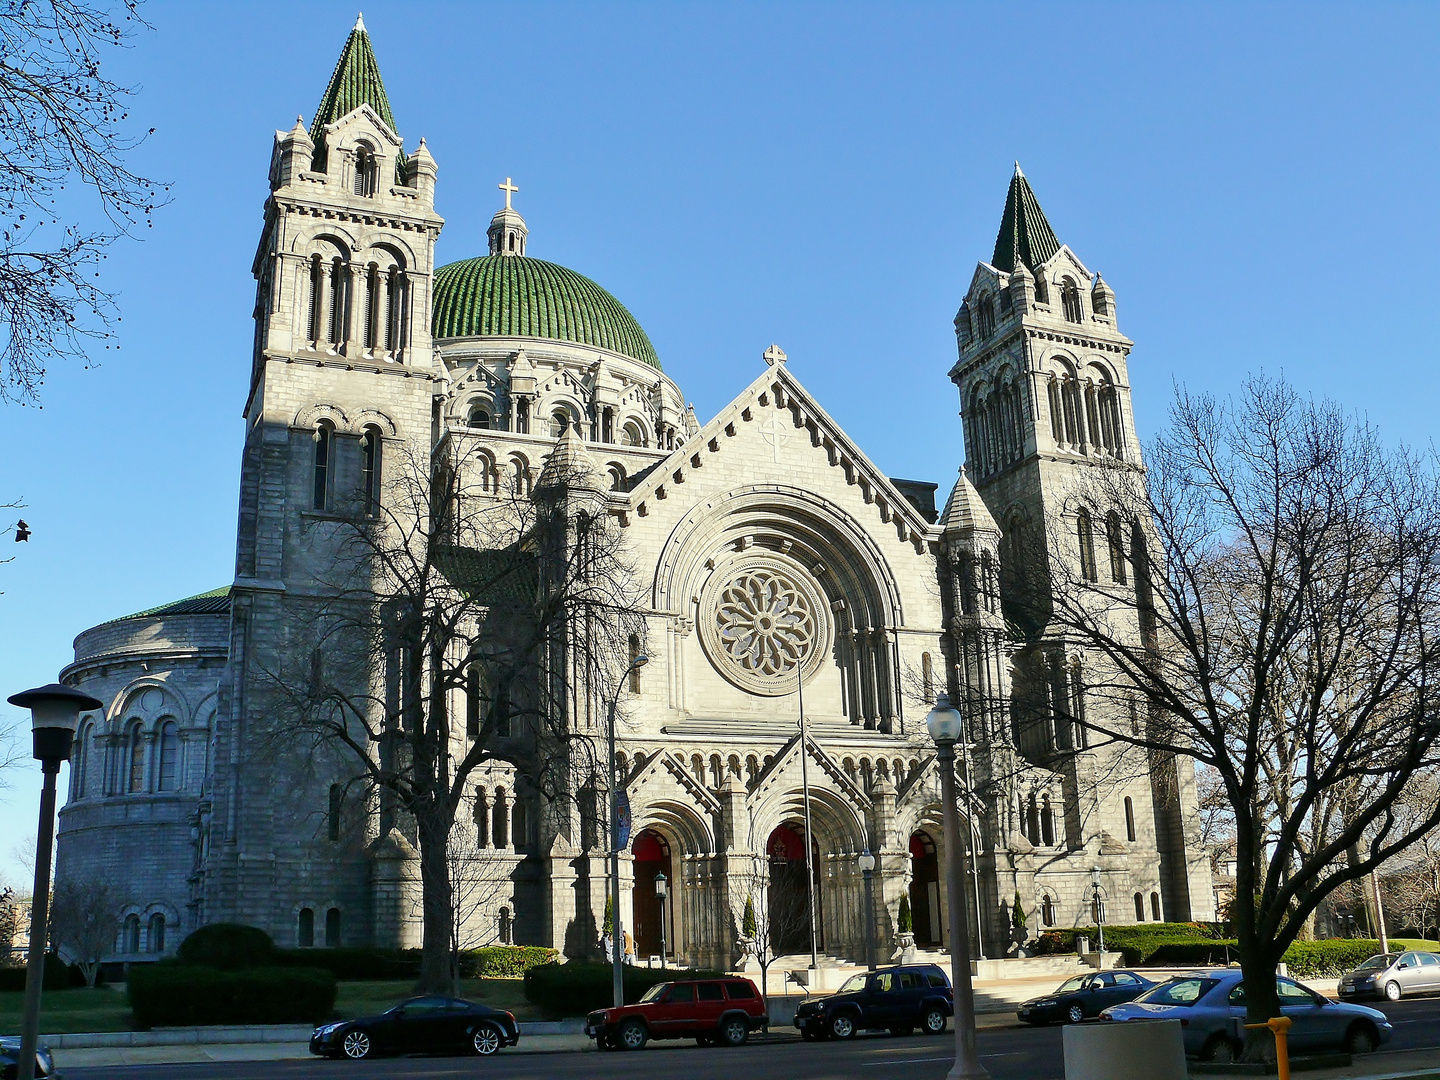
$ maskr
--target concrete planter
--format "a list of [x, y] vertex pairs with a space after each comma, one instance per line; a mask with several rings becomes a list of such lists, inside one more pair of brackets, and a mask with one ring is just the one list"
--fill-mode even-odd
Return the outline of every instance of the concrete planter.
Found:
[[1062, 1030], [1066, 1080], [1186, 1080], [1187, 1070], [1180, 1022], [1176, 1020], [1156, 1020], [1095, 1023], [1068, 1025]]

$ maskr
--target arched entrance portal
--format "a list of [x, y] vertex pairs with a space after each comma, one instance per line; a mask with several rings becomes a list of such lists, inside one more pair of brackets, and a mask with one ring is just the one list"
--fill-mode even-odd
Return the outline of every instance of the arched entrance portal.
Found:
[[[674, 879], [669, 845], [661, 835], [651, 830], [644, 830], [637, 835], [632, 845], [634, 864], [633, 912], [635, 925], [633, 932], [637, 958], [661, 955], [661, 904], [656, 894], [654, 882], [657, 875], [663, 873], [673, 889]], [[670, 928], [674, 922], [667, 914], [665, 941], [667, 953], [673, 951], [675, 945]]]
[[[766, 848], [769, 859], [768, 928], [772, 955], [809, 953], [811, 947], [810, 900], [806, 887], [805, 846], [802, 832], [796, 827], [781, 825], [770, 834]], [[812, 840], [812, 861], [814, 868], [815, 910], [822, 933], [816, 947], [823, 949], [823, 932], [824, 920], [821, 910], [819, 883], [819, 853]]]
[[909, 893], [916, 944], [923, 946], [939, 946], [942, 940], [941, 931], [938, 857], [933, 839], [923, 829], [913, 833], [908, 841], [911, 860], [911, 878]]

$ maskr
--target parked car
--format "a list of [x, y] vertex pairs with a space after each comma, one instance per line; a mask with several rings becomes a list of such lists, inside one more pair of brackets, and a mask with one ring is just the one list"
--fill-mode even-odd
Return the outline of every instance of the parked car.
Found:
[[586, 1033], [603, 1050], [642, 1050], [648, 1040], [693, 1037], [699, 1045], [743, 1045], [751, 1032], [769, 1026], [765, 1002], [752, 981], [739, 977], [708, 980], [692, 980], [661, 983], [649, 988], [636, 1004], [594, 1011], [587, 1016]]
[[1400, 953], [1386, 953], [1373, 956], [1341, 979], [1339, 987], [1339, 997], [1345, 1001], [1382, 997], [1393, 1001], [1409, 994], [1440, 991], [1440, 956], [1425, 951], [1408, 951]]
[[[1241, 1047], [1235, 1022], [1245, 1023], [1245, 990], [1239, 969], [1223, 969], [1182, 974], [1155, 985], [1131, 1002], [1106, 1008], [1100, 1018], [1109, 1021], [1180, 1019], [1186, 1055], [1210, 1061], [1233, 1061]], [[1292, 1019], [1288, 1043], [1293, 1054], [1343, 1050], [1358, 1054], [1372, 1051], [1392, 1037], [1393, 1029], [1385, 1014], [1364, 1006], [1335, 1002], [1287, 978], [1277, 976], [1277, 989], [1282, 1014]]]
[[1067, 979], [1051, 994], [1025, 1001], [1017, 1010], [1017, 1016], [1021, 1021], [1038, 1026], [1053, 1022], [1078, 1023], [1089, 1017], [1097, 1017], [1104, 1008], [1130, 1001], [1155, 983], [1133, 971], [1113, 970], [1082, 974]]
[[489, 1056], [503, 1047], [516, 1045], [519, 1040], [518, 1024], [511, 1013], [461, 999], [437, 996], [423, 996], [409, 999], [378, 1015], [322, 1025], [314, 1030], [309, 1045], [310, 1053], [322, 1056], [360, 1059], [383, 1054], [408, 1054], [454, 1052], [469, 1052]]
[[793, 1020], [804, 1039], [812, 1041], [825, 1038], [848, 1039], [863, 1030], [887, 1030], [896, 1035], [910, 1034], [917, 1026], [924, 1034], [935, 1035], [943, 1032], [953, 1011], [953, 998], [949, 979], [937, 964], [893, 967], [855, 975], [846, 980], [834, 995], [802, 1001]]
[[[18, 1075], [18, 1065], [21, 1040], [17, 1037], [0, 1036], [0, 1080], [14, 1080]], [[36, 1060], [36, 1077], [51, 1080], [59, 1080], [61, 1074], [55, 1071], [52, 1054], [48, 1046], [41, 1044], [37, 1047]]]

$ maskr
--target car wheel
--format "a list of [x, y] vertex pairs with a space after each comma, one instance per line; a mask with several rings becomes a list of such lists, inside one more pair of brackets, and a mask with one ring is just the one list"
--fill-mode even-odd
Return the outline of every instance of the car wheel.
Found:
[[911, 1035], [914, 1029], [910, 1026], [906, 1025], [904, 1026], [895, 1026], [890, 1029], [891, 1034], [898, 1037], [905, 1037]]
[[922, 1031], [927, 1035], [938, 1035], [946, 1031], [947, 1019], [945, 1012], [937, 1006], [927, 1008], [922, 1019]]
[[616, 1041], [619, 1048], [629, 1051], [643, 1049], [648, 1040], [648, 1031], [643, 1023], [637, 1020], [630, 1020], [623, 1024], [619, 1029], [616, 1035]]
[[856, 1033], [856, 1026], [852, 1016], [842, 1013], [831, 1018], [829, 1025], [829, 1032], [834, 1038], [842, 1040], [853, 1038]]
[[1355, 1023], [1347, 1032], [1345, 1046], [1348, 1053], [1355, 1054], [1367, 1054], [1375, 1050], [1378, 1044], [1376, 1033], [1370, 1025], [1365, 1023]]
[[1384, 994], [1387, 999], [1391, 1001], [1397, 1001], [1401, 999], [1402, 995], [1402, 990], [1400, 986], [1397, 982], [1392, 981], [1387, 983], [1384, 989]]
[[1239, 1059], [1235, 1046], [1226, 1036], [1217, 1034], [1206, 1043], [1201, 1052], [1201, 1059], [1208, 1062], [1221, 1063], [1231, 1063]]
[[1081, 1023], [1084, 1019], [1084, 1014], [1083, 1007], [1077, 1003], [1068, 1007], [1067, 1014], [1067, 1018], [1070, 1023]]
[[353, 1059], [362, 1059], [370, 1056], [373, 1050], [372, 1041], [367, 1032], [362, 1029], [355, 1029], [346, 1033], [342, 1041], [342, 1049], [346, 1057]]
[[720, 1039], [725, 1045], [734, 1047], [742, 1045], [748, 1040], [749, 1030], [748, 1023], [743, 1018], [733, 1016], [723, 1020], [720, 1029]]
[[488, 1056], [495, 1053], [501, 1047], [501, 1038], [498, 1030], [489, 1024], [485, 1024], [476, 1028], [472, 1037], [472, 1044], [475, 1052], [482, 1056]]

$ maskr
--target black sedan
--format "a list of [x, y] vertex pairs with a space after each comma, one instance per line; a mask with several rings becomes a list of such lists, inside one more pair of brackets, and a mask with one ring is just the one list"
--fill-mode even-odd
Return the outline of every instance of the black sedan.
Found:
[[[0, 1036], [0, 1080], [13, 1080], [18, 1074], [18, 1065], [21, 1041], [18, 1037]], [[59, 1080], [59, 1074], [55, 1072], [52, 1055], [47, 1045], [41, 1044], [37, 1047], [35, 1077]]]
[[331, 1023], [316, 1028], [309, 1043], [310, 1052], [319, 1056], [359, 1059], [382, 1054], [424, 1054], [462, 1051], [488, 1056], [503, 1047], [517, 1045], [519, 1038], [518, 1026], [512, 1014], [461, 999], [436, 996], [410, 998], [380, 1015]]
[[1037, 1026], [1053, 1022], [1079, 1023], [1085, 1019], [1098, 1016], [1101, 1011], [1110, 1006], [1131, 1001], [1155, 983], [1132, 971], [1114, 970], [1078, 975], [1066, 980], [1053, 993], [1024, 1002], [1016, 1012], [1021, 1021]]

